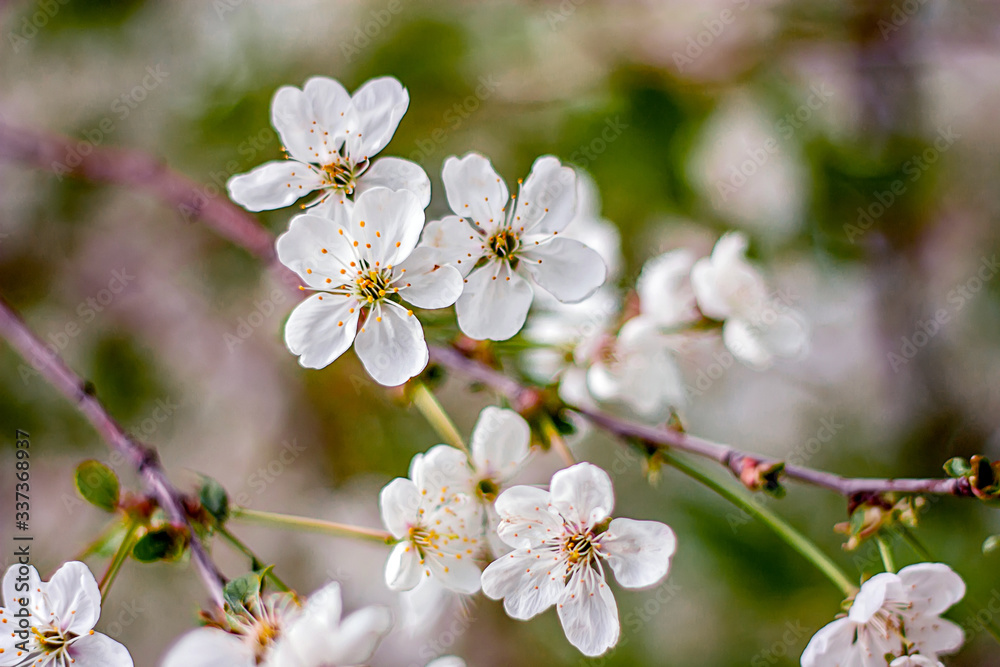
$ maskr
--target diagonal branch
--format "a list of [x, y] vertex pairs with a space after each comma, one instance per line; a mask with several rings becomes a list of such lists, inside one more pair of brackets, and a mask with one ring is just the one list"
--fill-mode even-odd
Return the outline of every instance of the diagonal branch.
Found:
[[171, 485], [161, 465], [156, 451], [136, 441], [124, 431], [95, 396], [89, 392], [82, 378], [73, 371], [34, 334], [12, 308], [0, 297], [0, 336], [6, 339], [17, 352], [82, 412], [110, 446], [121, 454], [138, 472], [149, 491], [166, 513], [172, 523], [189, 531], [192, 560], [206, 588], [217, 606], [222, 607], [222, 576], [212, 562], [189, 522], [184, 507], [182, 495]]

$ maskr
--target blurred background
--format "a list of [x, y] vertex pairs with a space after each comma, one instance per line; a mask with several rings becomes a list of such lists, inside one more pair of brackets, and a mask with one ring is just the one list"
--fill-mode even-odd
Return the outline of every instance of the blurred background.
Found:
[[[227, 178], [281, 155], [269, 119], [270, 97], [279, 86], [326, 74], [352, 90], [372, 76], [396, 75], [410, 91], [410, 108], [385, 152], [422, 163], [435, 185], [429, 220], [446, 213], [439, 171], [446, 156], [477, 150], [511, 181], [526, 174], [535, 157], [548, 152], [591, 172], [600, 188], [604, 216], [621, 228], [625, 287], [656, 253], [684, 245], [705, 253], [725, 230], [742, 229], [751, 237], [751, 254], [783, 297], [811, 320], [811, 354], [758, 373], [736, 364], [718, 373], [711, 353], [688, 364], [684, 377], [697, 391], [684, 415], [690, 432], [851, 476], [940, 476], [945, 459], [979, 453], [1000, 457], [1000, 282], [997, 278], [1000, 69], [1000, 5], [989, 1], [565, 0], [561, 3], [386, 0], [351, 2], [9, 0], [0, 3], [0, 123], [72, 137], [77, 153], [114, 147], [141, 150], [200, 183], [205, 199], [223, 197]], [[352, 353], [321, 372], [303, 371], [281, 343], [282, 323], [293, 305], [252, 256], [141, 189], [96, 185], [0, 158], [0, 292], [96, 391], [127, 429], [157, 448], [177, 485], [193, 489], [197, 471], [212, 475], [250, 507], [378, 526], [377, 491], [438, 439], [419, 415], [368, 379]], [[665, 521], [677, 531], [680, 545], [668, 583], [655, 591], [617, 592], [623, 627], [621, 644], [610, 656], [587, 662], [565, 641], [553, 610], [529, 623], [513, 621], [482, 596], [411, 633], [396, 632], [374, 657], [374, 665], [423, 665], [433, 656], [457, 652], [473, 667], [508, 665], [794, 665], [811, 635], [839, 611], [840, 595], [809, 564], [706, 490], [669, 469], [653, 487], [644, 480], [641, 462], [593, 432], [575, 444], [579, 455], [609, 468], [616, 482], [619, 515]], [[84, 547], [108, 517], [76, 500], [71, 470], [83, 458], [99, 458], [137, 487], [86, 422], [7, 346], [0, 346], [3, 516], [11, 516], [13, 429], [32, 433], [35, 563], [45, 576]], [[98, 628], [128, 645], [139, 667], [155, 665], [174, 638], [193, 626], [203, 593], [190, 566], [128, 564], [111, 593]], [[342, 581], [348, 607], [395, 601], [382, 584], [383, 549], [346, 541], [236, 526], [236, 531], [300, 591], [311, 591], [331, 577]], [[920, 539], [965, 577], [974, 604], [949, 616], [960, 623], [1000, 594], [999, 562], [981, 554], [982, 541], [1000, 528], [995, 511], [971, 500], [941, 499], [921, 515]], [[846, 553], [831, 526], [846, 518], [845, 500], [825, 491], [792, 484], [787, 500], [763, 500], [829, 551], [853, 576], [880, 570], [873, 545]], [[441, 387], [442, 399], [466, 434], [491, 397], [454, 378]], [[947, 665], [995, 665], [996, 646], [985, 633], [972, 631], [967, 647]], [[246, 568], [245, 560], [218, 544], [215, 556], [231, 576]], [[282, 232], [293, 210], [259, 215], [272, 232]], [[4, 565], [11, 562], [9, 522], [0, 522]], [[544, 457], [533, 474], [541, 481], [560, 464]], [[913, 563], [913, 553], [898, 542], [897, 559]]]

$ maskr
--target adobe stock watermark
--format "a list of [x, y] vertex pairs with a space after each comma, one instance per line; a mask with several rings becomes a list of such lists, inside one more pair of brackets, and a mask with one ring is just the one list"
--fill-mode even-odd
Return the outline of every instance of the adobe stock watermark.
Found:
[[558, 31], [562, 26], [577, 10], [579, 6], [583, 5], [586, 0], [562, 0], [556, 8], [546, 10], [545, 17], [551, 31]]
[[38, 34], [39, 30], [45, 27], [58, 13], [62, 5], [66, 5], [71, 0], [38, 0], [37, 4], [38, 8], [30, 17], [26, 16], [22, 19], [17, 32], [8, 32], [8, 40], [15, 54]]
[[278, 305], [283, 304], [288, 298], [284, 291], [274, 288], [265, 300], [259, 301], [254, 301], [254, 308], [248, 315], [237, 318], [236, 327], [232, 332], [228, 331], [224, 333], [223, 338], [227, 348], [230, 353], [247, 341], [254, 333], [258, 329], [266, 322], [268, 317], [274, 313]]
[[83, 131], [84, 139], [69, 148], [62, 161], [52, 161], [50, 169], [60, 181], [82, 163], [84, 158], [91, 154], [95, 148], [101, 144], [116, 131], [118, 122], [124, 121], [163, 81], [169, 77], [169, 72], [163, 70], [162, 63], [154, 66], [147, 66], [141, 82], [116, 98], [110, 105], [110, 114], [101, 119], [95, 128]]
[[441, 124], [430, 132], [428, 136], [415, 141], [416, 150], [410, 152], [408, 157], [411, 161], [419, 163], [425, 160], [435, 153], [445, 142], [449, 134], [461, 127], [468, 118], [479, 109], [481, 105], [493, 95], [501, 83], [491, 74], [478, 77], [478, 84], [473, 93], [455, 103], [442, 114]]
[[362, 51], [371, 45], [373, 39], [392, 23], [394, 17], [403, 11], [403, 0], [389, 0], [382, 8], [370, 10], [359, 25], [355, 26], [349, 41], [342, 41], [339, 48], [347, 63], [351, 63]]
[[237, 505], [244, 507], [250, 507], [256, 498], [262, 494], [291, 465], [306, 451], [305, 447], [298, 444], [297, 439], [293, 438], [283, 441], [281, 450], [276, 456], [248, 476], [245, 485], [252, 491], [253, 495], [245, 489], [231, 496]]
[[728, 26], [735, 22], [737, 14], [746, 10], [750, 5], [750, 0], [733, 0], [736, 10], [724, 9], [714, 18], [708, 19], [702, 22], [703, 29], [693, 36], [689, 36], [686, 41], [687, 45], [683, 52], [676, 51], [671, 55], [678, 72], [684, 73], [685, 68], [691, 65], [706, 52], [725, 31]]
[[901, 2], [897, 2], [892, 5], [892, 10], [889, 20], [883, 19], [879, 19], [877, 26], [882, 36], [883, 40], [887, 41], [891, 35], [902, 28], [912, 17], [916, 15], [923, 5], [926, 4], [927, 0], [904, 0]]
[[803, 627], [800, 621], [792, 622], [786, 620], [784, 632], [780, 638], [753, 656], [750, 661], [751, 667], [768, 667], [778, 663], [800, 644], [804, 637], [810, 636], [809, 630]]
[[622, 634], [619, 641], [611, 651], [597, 658], [582, 658], [577, 662], [578, 667], [601, 667], [609, 663], [620, 649], [654, 620], [683, 590], [682, 586], [669, 576], [666, 580], [654, 589], [640, 593], [645, 597], [644, 602], [636, 605], [621, 616]]
[[918, 320], [912, 333], [901, 338], [899, 348], [886, 354], [891, 370], [898, 372], [900, 368], [908, 364], [933, 338], [937, 336], [945, 325], [950, 322], [953, 316], [965, 308], [968, 304], [1000, 270], [1000, 262], [995, 254], [991, 258], [982, 257], [979, 265], [975, 273], [948, 293], [946, 300], [949, 307], [937, 309], [933, 316], [923, 320]]
[[906, 193], [910, 184], [916, 183], [961, 136], [955, 133], [950, 125], [944, 129], [939, 128], [932, 145], [921, 152], [910, 157], [901, 167], [903, 174], [909, 178], [899, 178], [892, 182], [887, 190], [874, 192], [872, 196], [873, 201], [866, 207], [857, 207], [858, 216], [855, 223], [844, 223], [843, 228], [848, 241], [853, 244], [870, 229], [875, 223], [900, 197]]
[[568, 161], [581, 168], [585, 169], [607, 150], [608, 146], [617, 140], [629, 126], [621, 120], [617, 114], [614, 118], [608, 117], [604, 119], [604, 126], [596, 136], [588, 142], [576, 148], [568, 157]]

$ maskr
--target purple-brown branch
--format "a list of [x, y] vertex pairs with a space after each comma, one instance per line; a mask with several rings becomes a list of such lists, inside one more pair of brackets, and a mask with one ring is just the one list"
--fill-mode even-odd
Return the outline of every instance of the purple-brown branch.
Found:
[[192, 561], [216, 605], [222, 607], [222, 577], [208, 555], [188, 520], [182, 496], [170, 483], [161, 465], [156, 451], [136, 441], [115, 421], [97, 398], [88, 392], [84, 380], [73, 371], [34, 334], [17, 314], [4, 300], [0, 298], [0, 333], [21, 356], [78, 408], [113, 449], [120, 453], [137, 471], [147, 488], [173, 524], [189, 532]]
[[[95, 148], [70, 174], [103, 182], [134, 185], [149, 191], [172, 205], [187, 205], [197, 211], [198, 217], [219, 234], [247, 250], [265, 262], [291, 290], [299, 284], [291, 273], [277, 262], [273, 245], [274, 237], [253, 216], [221, 197], [195, 207], [199, 193], [193, 182], [149, 157], [137, 152]], [[746, 483], [752, 468], [762, 469], [779, 464], [779, 460], [739, 450], [673, 429], [646, 426], [592, 408], [570, 406], [596, 425], [620, 437], [638, 439], [652, 447], [669, 447], [716, 461]], [[852, 500], [883, 493], [933, 494], [966, 497], [973, 495], [968, 479], [905, 479], [849, 478], [801, 466], [785, 465], [782, 472], [788, 478], [831, 490]], [[529, 406], [538, 398], [538, 391], [525, 386], [489, 366], [467, 357], [456, 349], [431, 346], [429, 355], [433, 361], [497, 391], [518, 408]], [[14, 131], [0, 124], [0, 158], [22, 161], [47, 169], [68, 153], [72, 140], [22, 130]]]

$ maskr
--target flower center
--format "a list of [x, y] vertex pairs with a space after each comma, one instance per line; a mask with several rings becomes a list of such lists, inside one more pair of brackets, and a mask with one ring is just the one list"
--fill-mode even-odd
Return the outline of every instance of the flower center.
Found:
[[569, 564], [574, 565], [580, 564], [586, 565], [593, 561], [597, 557], [599, 545], [594, 542], [595, 537], [591, 532], [570, 535], [564, 541], [562, 547], [563, 554], [567, 555]]
[[420, 550], [429, 549], [434, 551], [438, 550], [437, 542], [441, 536], [433, 529], [418, 525], [409, 527], [409, 538]]
[[358, 178], [367, 167], [367, 162], [355, 164], [348, 158], [339, 158], [321, 167], [324, 177], [324, 187], [344, 192], [349, 195], [353, 193], [356, 187]]
[[509, 259], [515, 253], [519, 246], [519, 238], [518, 234], [508, 228], [501, 228], [498, 232], [489, 238], [488, 242], [488, 246], [493, 254], [499, 259]]
[[40, 650], [47, 654], [58, 653], [65, 650], [75, 637], [77, 636], [71, 633], [64, 634], [62, 631], [54, 627], [41, 630], [37, 628], [32, 628], [37, 643]]
[[383, 299], [387, 293], [393, 293], [399, 290], [391, 286], [392, 278], [391, 270], [370, 270], [366, 273], [359, 273], [355, 279], [353, 287], [351, 289], [361, 300], [365, 300], [370, 304]]
[[492, 502], [495, 500], [500, 490], [499, 485], [493, 480], [489, 478], [484, 478], [477, 483], [475, 491], [478, 497], [485, 501]]

